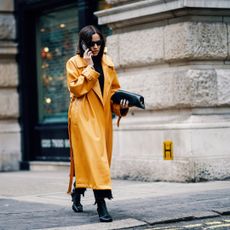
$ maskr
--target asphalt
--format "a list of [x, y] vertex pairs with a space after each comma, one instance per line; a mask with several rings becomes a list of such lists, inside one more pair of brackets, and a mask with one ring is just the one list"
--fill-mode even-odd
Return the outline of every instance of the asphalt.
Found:
[[37, 229], [62, 230], [119, 229], [148, 229], [159, 224], [176, 222], [190, 220], [198, 220], [204, 218], [212, 218], [230, 215], [230, 180], [193, 183], [148, 182], [121, 180], [113, 180], [113, 193], [114, 199], [107, 202], [108, 209], [114, 220], [112, 223], [100, 223], [97, 214], [92, 191], [88, 189], [82, 201], [84, 208], [84, 213], [76, 213], [71, 210], [71, 197], [66, 193], [68, 182], [68, 172], [63, 171], [59, 172], [46, 172], [22, 171], [20, 172], [14, 172], [0, 173], [0, 230], [26, 230]]

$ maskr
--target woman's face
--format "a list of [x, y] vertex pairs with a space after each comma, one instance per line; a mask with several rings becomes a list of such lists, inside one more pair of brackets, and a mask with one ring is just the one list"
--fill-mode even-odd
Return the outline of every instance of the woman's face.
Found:
[[90, 47], [91, 52], [92, 50], [93, 56], [97, 56], [99, 53], [101, 47], [102, 41], [99, 35], [97, 33], [95, 34], [94, 35], [93, 33], [91, 42]]

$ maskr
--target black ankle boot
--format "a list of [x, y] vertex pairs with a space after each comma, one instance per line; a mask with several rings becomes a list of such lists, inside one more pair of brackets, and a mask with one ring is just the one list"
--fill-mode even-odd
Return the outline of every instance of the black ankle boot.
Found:
[[76, 193], [77, 192], [72, 192], [71, 197], [72, 195], [72, 203], [73, 201], [72, 207], [73, 211], [78, 212], [83, 212], [83, 207], [81, 203], [80, 204], [81, 195]]
[[97, 210], [99, 217], [100, 222], [112, 222], [113, 220], [109, 213], [108, 212], [105, 201], [106, 200], [102, 199], [100, 200], [96, 200], [97, 206]]

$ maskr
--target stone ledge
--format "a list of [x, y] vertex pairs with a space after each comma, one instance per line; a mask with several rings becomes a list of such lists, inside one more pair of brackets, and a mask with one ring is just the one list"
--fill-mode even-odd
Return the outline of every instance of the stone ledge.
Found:
[[51, 161], [53, 162], [47, 161], [30, 161], [29, 163], [31, 172], [32, 171], [63, 171], [69, 171], [70, 163], [68, 162], [57, 162]]
[[[147, 0], [145, 1], [137, 2], [128, 4], [121, 6], [114, 7], [110, 9], [99, 11], [95, 13], [99, 20], [99, 24], [103, 25], [104, 24], [116, 25], [117, 27], [121, 27], [125, 25], [137, 24], [140, 19], [142, 23], [148, 21], [153, 21], [149, 17], [157, 16], [157, 17], [162, 19], [165, 18], [174, 18], [172, 11], [185, 9], [186, 8], [194, 8], [213, 9], [211, 8], [220, 9], [225, 9], [229, 10], [230, 9], [228, 0], [221, 0], [217, 1], [211, 0], [207, 2], [206, 0], [195, 1], [193, 0], [150, 0], [152, 1]], [[158, 15], [163, 14], [163, 17]], [[214, 11], [211, 13], [216, 14]], [[119, 21], [119, 25], [117, 24]]]
[[15, 56], [17, 53], [17, 44], [12, 41], [0, 41], [0, 58], [7, 56]]
[[10, 133], [17, 133], [21, 131], [21, 129], [19, 124], [17, 120], [15, 119], [11, 119], [7, 120], [0, 120], [0, 134], [5, 133], [3, 134]]
[[178, 111], [177, 118], [173, 117], [175, 118], [169, 116], [170, 112], [171, 111], [167, 110], [164, 116], [161, 112], [162, 116], [161, 119], [155, 116], [149, 117], [144, 116], [139, 118], [131, 115], [121, 120], [121, 123], [119, 128], [116, 127], [116, 121], [114, 120], [114, 132], [133, 131], [146, 131], [156, 130], [160, 131], [175, 130], [194, 130], [201, 129], [205, 130], [216, 129], [229, 129], [230, 125], [229, 121], [230, 119], [229, 115], [225, 116], [224, 115], [220, 116], [215, 115], [211, 116], [212, 115], [206, 115], [194, 116], [186, 117], [189, 115], [180, 116], [181, 111]]
[[117, 5], [118, 6], [119, 5], [126, 4], [130, 2], [131, 3], [140, 1], [142, 0], [106, 0], [106, 1], [108, 4], [116, 6]]

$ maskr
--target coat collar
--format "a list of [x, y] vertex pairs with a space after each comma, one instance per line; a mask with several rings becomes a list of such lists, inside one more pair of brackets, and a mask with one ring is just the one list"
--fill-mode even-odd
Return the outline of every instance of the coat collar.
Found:
[[110, 67], [114, 67], [114, 65], [111, 59], [108, 55], [104, 54], [102, 58], [102, 62], [106, 64], [106, 65]]
[[[100, 87], [99, 82], [100, 81], [97, 81], [93, 88], [93, 89], [100, 99], [100, 100], [104, 106], [105, 101], [107, 100], [109, 89], [108, 87], [110, 83], [110, 78], [108, 72], [108, 67], [110, 68], [114, 68], [114, 65], [111, 59], [108, 55], [104, 54], [102, 58], [102, 66], [104, 73], [104, 89], [103, 96], [102, 96]], [[83, 68], [87, 67], [87, 63], [80, 55], [76, 55], [75, 58], [75, 62], [78, 68]]]
[[[87, 66], [87, 62], [81, 57], [78, 55], [76, 55], [76, 63], [78, 68], [83, 68]], [[110, 67], [114, 67], [114, 65], [111, 59], [108, 55], [104, 54], [103, 53], [102, 62], [104, 63], [108, 66]]]

